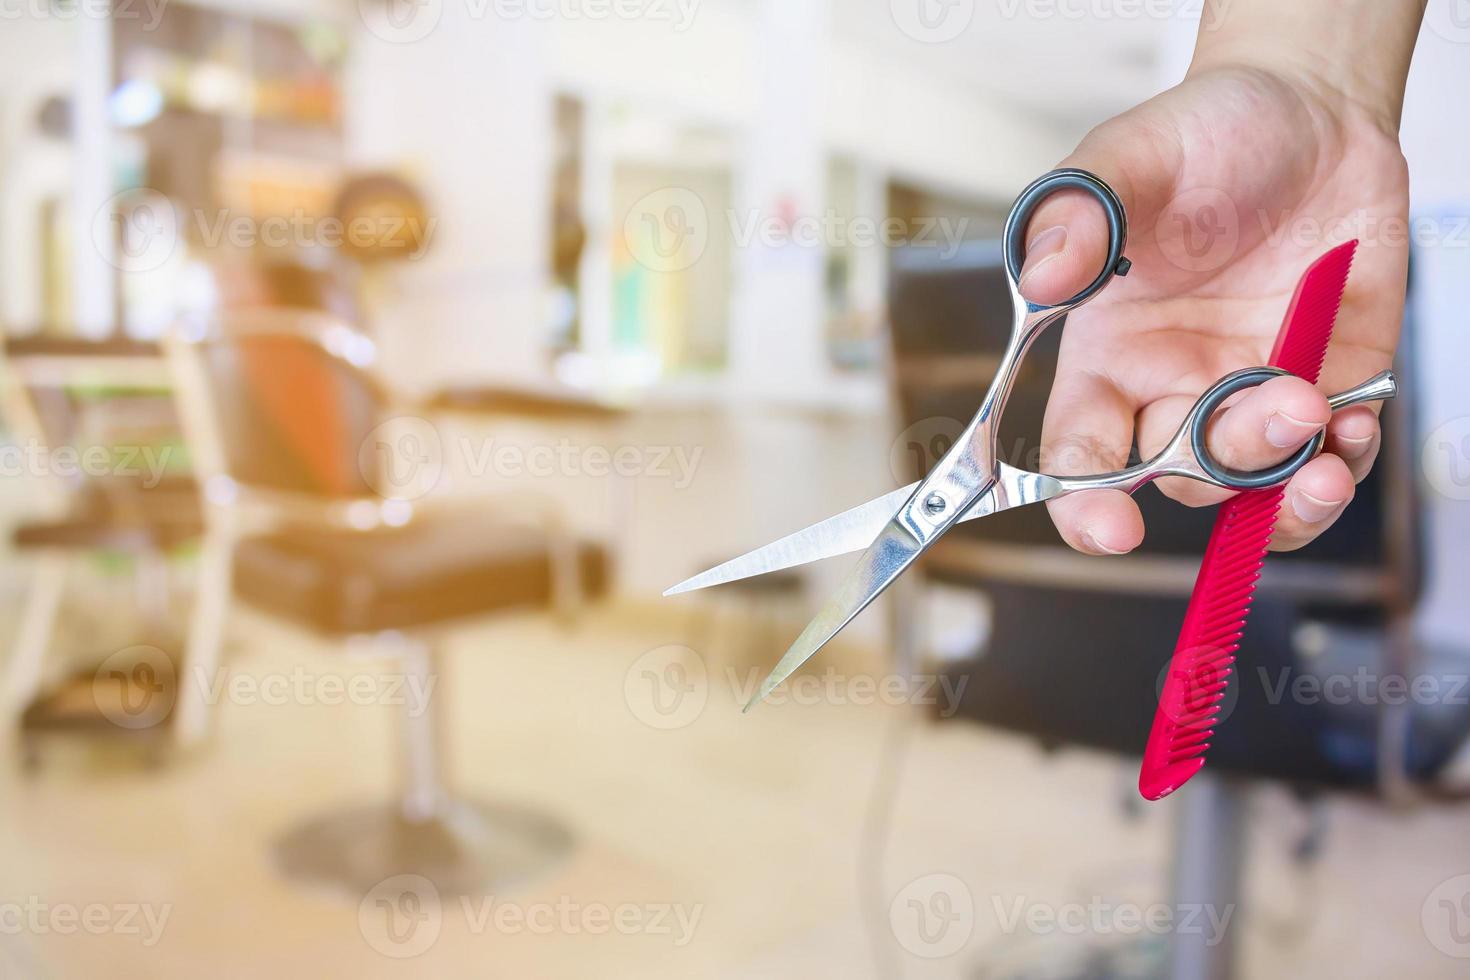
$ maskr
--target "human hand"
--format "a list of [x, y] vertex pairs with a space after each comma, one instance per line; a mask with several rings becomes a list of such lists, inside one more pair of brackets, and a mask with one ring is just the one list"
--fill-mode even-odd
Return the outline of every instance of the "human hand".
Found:
[[[1144, 459], [1163, 448], [1204, 388], [1234, 369], [1265, 364], [1297, 281], [1311, 262], [1344, 239], [1361, 239], [1321, 378], [1324, 391], [1343, 390], [1390, 366], [1398, 336], [1407, 276], [1407, 172], [1395, 131], [1397, 112], [1377, 113], [1305, 72], [1236, 64], [1200, 65], [1181, 85], [1095, 129], [1061, 165], [1091, 170], [1114, 186], [1129, 215], [1131, 272], [1068, 317], [1042, 435], [1044, 469], [1066, 475], [1103, 472], [1124, 466], [1134, 437]], [[1359, 406], [1332, 414], [1323, 393], [1300, 378], [1281, 378], [1247, 392], [1216, 418], [1209, 435], [1209, 450], [1226, 466], [1255, 470], [1284, 460], [1326, 425], [1326, 449], [1291, 478], [1271, 546], [1279, 550], [1298, 548], [1332, 526], [1373, 464], [1379, 445], [1377, 406]], [[1107, 242], [1105, 218], [1089, 196], [1069, 190], [1043, 203], [1029, 223], [1021, 289], [1034, 302], [1058, 303], [1082, 289], [1104, 264]], [[1113, 490], [1057, 498], [1047, 505], [1064, 540], [1092, 555], [1125, 553], [1143, 541], [1143, 518], [1133, 498]], [[1173, 478], [1157, 484], [1170, 497], [1195, 507], [1218, 503], [1232, 494], [1197, 482]]]

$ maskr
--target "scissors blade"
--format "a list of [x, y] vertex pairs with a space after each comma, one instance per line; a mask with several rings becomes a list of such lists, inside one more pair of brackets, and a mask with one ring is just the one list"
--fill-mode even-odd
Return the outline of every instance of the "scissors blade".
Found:
[[807, 626], [763, 682], [759, 690], [744, 707], [744, 712], [763, 699], [819, 650], [892, 583], [924, 550], [919, 541], [896, 520], [888, 520], [856, 565], [819, 613]]
[[864, 549], [870, 544], [917, 487], [916, 483], [883, 495], [700, 573], [668, 589], [662, 594], [669, 596], [738, 580]]
[[[702, 572], [672, 587], [662, 594], [667, 596], [688, 592], [862, 550], [869, 545], [919, 485], [914, 483], [864, 503]], [[996, 483], [967, 510], [959, 522], [972, 520], [1014, 507], [1047, 499], [1060, 491], [1060, 484], [1048, 477], [1019, 470], [1000, 462]]]

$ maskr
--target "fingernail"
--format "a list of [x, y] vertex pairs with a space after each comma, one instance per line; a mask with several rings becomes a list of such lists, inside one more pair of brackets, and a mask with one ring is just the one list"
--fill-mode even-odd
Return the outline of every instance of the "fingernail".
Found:
[[1065, 245], [1067, 234], [1065, 226], [1056, 225], [1038, 234], [1027, 246], [1020, 282], [1024, 283], [1029, 275], [1035, 271], [1045, 260], [1060, 253]]
[[1323, 427], [1321, 423], [1311, 423], [1300, 420], [1281, 412], [1275, 412], [1268, 420], [1265, 432], [1267, 442], [1272, 446], [1278, 448], [1292, 448], [1302, 445]]
[[1335, 441], [1339, 456], [1345, 459], [1356, 459], [1362, 457], [1370, 448], [1374, 440], [1374, 436], [1351, 438], [1338, 436]]
[[1292, 496], [1292, 507], [1297, 516], [1305, 522], [1313, 524], [1321, 522], [1331, 516], [1343, 505], [1344, 501], [1323, 501], [1302, 490], [1296, 490]]
[[1127, 552], [1112, 549], [1104, 545], [1090, 532], [1084, 532], [1081, 537], [1081, 542], [1086, 550], [1099, 554], [1116, 555], [1121, 555]]

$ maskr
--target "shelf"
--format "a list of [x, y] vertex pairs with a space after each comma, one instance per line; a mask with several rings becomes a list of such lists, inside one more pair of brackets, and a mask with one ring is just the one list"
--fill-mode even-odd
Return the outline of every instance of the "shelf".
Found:
[[[986, 542], [942, 539], [925, 558], [927, 571], [945, 578], [971, 578], [1046, 588], [1185, 598], [1191, 594], [1199, 566], [1199, 559], [1144, 555], [1131, 555], [1102, 559], [1085, 556], [1063, 547], [1023, 546]], [[1276, 598], [1349, 606], [1360, 605], [1388, 606], [1397, 595], [1393, 580], [1385, 571], [1301, 560], [1271, 563], [1268, 559], [1257, 589]]]

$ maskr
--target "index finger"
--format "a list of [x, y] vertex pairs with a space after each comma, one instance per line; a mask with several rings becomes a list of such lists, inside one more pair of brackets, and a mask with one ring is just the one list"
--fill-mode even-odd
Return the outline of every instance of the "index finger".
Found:
[[[1042, 444], [1043, 471], [1057, 475], [1083, 475], [1107, 472], [1125, 467], [1131, 448], [1135, 407], [1121, 388], [1104, 376], [1081, 368], [1074, 357], [1068, 357], [1065, 344], [1043, 421]], [[1114, 490], [1095, 490], [1054, 498], [1046, 506], [1061, 536], [1074, 549], [1091, 554], [1123, 554], [1136, 548], [1143, 540], [1144, 528], [1141, 512], [1129, 494]]]

